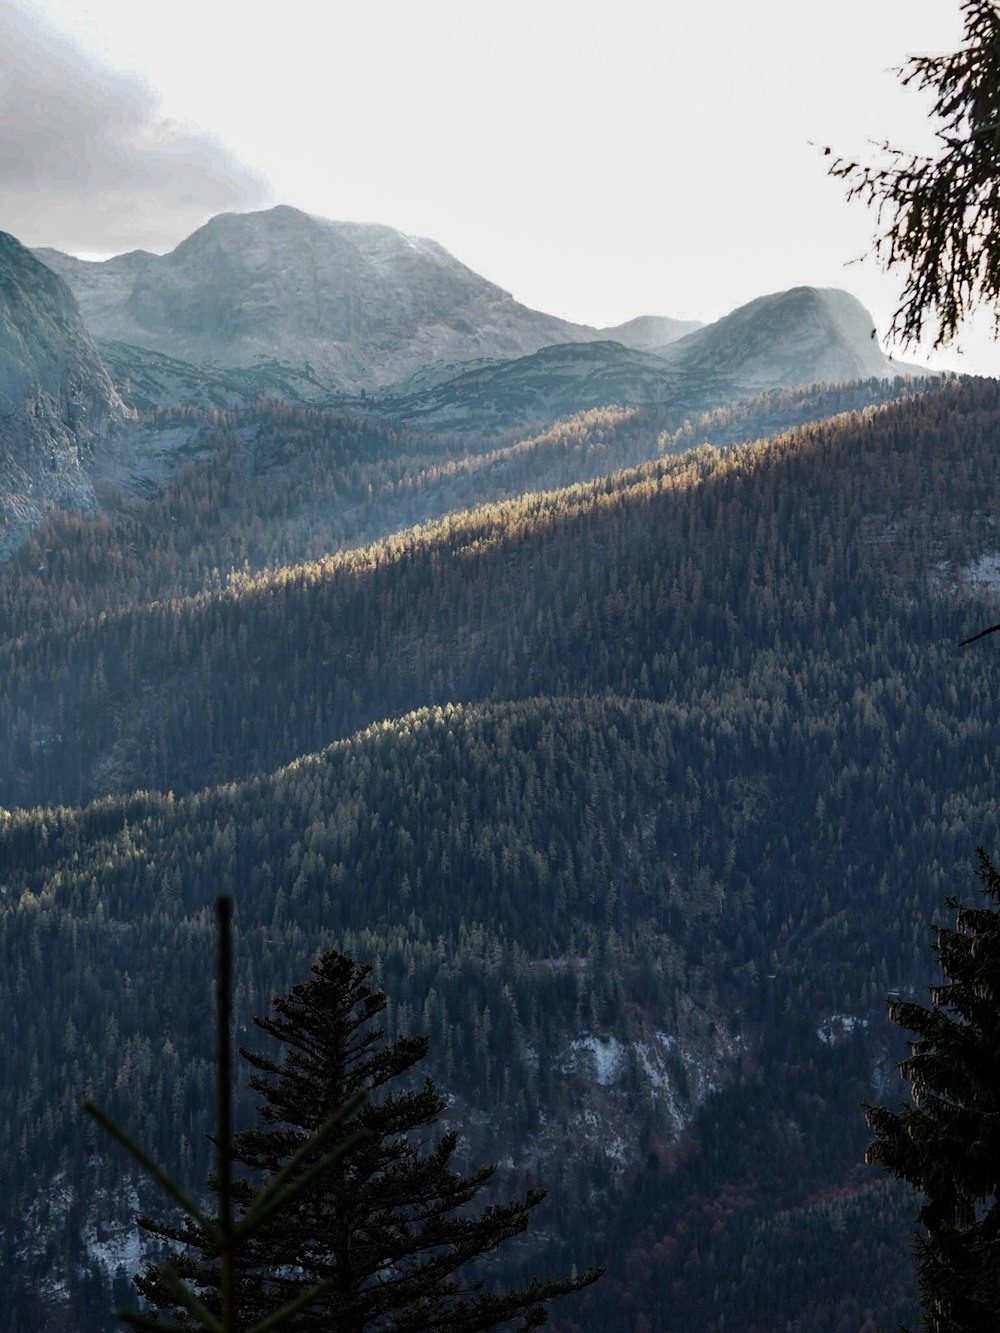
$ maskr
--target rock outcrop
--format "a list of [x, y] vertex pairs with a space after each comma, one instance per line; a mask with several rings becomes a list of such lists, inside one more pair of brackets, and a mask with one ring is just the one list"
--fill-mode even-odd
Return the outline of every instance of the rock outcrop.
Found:
[[94, 506], [93, 486], [84, 464], [90, 450], [129, 416], [96, 350], [68, 285], [14, 238], [0, 232], [0, 558], [9, 553], [52, 505], [85, 509]]

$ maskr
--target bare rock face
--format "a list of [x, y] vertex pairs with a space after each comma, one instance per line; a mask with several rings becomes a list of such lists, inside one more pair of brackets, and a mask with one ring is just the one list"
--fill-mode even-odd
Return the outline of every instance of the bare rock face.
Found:
[[675, 370], [724, 378], [749, 390], [768, 389], [822, 382], [838, 382], [897, 374], [873, 333], [873, 320], [863, 304], [842, 290], [800, 287], [760, 297], [718, 320], [656, 351]]
[[435, 363], [524, 356], [546, 345], [596, 338], [596, 331], [527, 309], [500, 288], [471, 272], [434, 241], [407, 236], [386, 226], [326, 221], [284, 205], [263, 212], [218, 215], [162, 258], [140, 252], [93, 264], [49, 251], [41, 252], [73, 288], [92, 335], [162, 352], [188, 362], [241, 368], [269, 361], [308, 368], [332, 389], [351, 392], [392, 384]]
[[107, 321], [114, 319], [116, 310], [128, 299], [138, 277], [151, 265], [155, 265], [160, 257], [148, 251], [134, 251], [118, 255], [104, 262], [94, 262], [83, 260], [48, 247], [34, 249], [32, 253], [65, 281], [70, 288], [91, 332]]
[[114, 424], [124, 421], [128, 414], [95, 350], [73, 296], [64, 282], [10, 235], [0, 232], [0, 558], [8, 554], [51, 505], [88, 509], [95, 504], [92, 486], [83, 463], [94, 443], [104, 438]]

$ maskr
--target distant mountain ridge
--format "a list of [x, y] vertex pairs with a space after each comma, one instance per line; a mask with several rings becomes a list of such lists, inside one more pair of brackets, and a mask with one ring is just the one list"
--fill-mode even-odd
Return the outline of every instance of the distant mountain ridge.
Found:
[[594, 341], [583, 344], [555, 344], [516, 360], [498, 361], [468, 370], [426, 390], [390, 400], [388, 410], [403, 421], [425, 424], [439, 430], [473, 430], [502, 433], [522, 430], [598, 406], [679, 403], [692, 407], [701, 403], [699, 387], [689, 376], [671, 370], [660, 357], [613, 341]]
[[[287, 382], [292, 398], [319, 399], [335, 395], [433, 390], [437, 385], [557, 346], [615, 342], [640, 355], [656, 355], [686, 381], [725, 386], [724, 393], [880, 376], [897, 372], [871, 336], [873, 321], [861, 303], [844, 291], [804, 287], [760, 297], [710, 325], [647, 314], [605, 330], [578, 324], [530, 309], [458, 261], [435, 241], [413, 237], [382, 225], [329, 221], [284, 205], [260, 212], [217, 215], [163, 257], [139, 250], [100, 262], [84, 261], [47, 248], [35, 253], [71, 286], [94, 339], [115, 344], [120, 365], [127, 361], [127, 347], [139, 348], [147, 373], [151, 351], [201, 371], [264, 371], [267, 384]], [[172, 394], [185, 377], [174, 367], [165, 375]], [[591, 405], [594, 393], [585, 393], [564, 410]]]
[[[891, 378], [917, 369], [891, 363], [871, 334], [873, 320], [862, 304], [846, 292], [802, 287], [758, 298], [710, 325], [706, 325], [653, 352], [611, 340], [547, 347], [517, 360], [490, 363], [400, 399], [392, 407], [404, 420], [420, 421], [440, 429], [510, 430], [538, 424], [562, 415], [601, 406], [670, 404], [674, 408], [701, 410], [767, 390], [825, 383]], [[651, 319], [634, 321], [647, 338], [674, 322]]]
[[[758, 298], [707, 327], [649, 314], [603, 331], [530, 310], [455, 259], [439, 245], [383, 226], [327, 221], [283, 205], [261, 213], [219, 215], [164, 256], [137, 250], [102, 262], [83, 261], [50, 249], [33, 252], [5, 236], [0, 253], [0, 559], [14, 550], [50, 507], [90, 510], [100, 494], [140, 494], [163, 487], [198, 444], [199, 413], [232, 410], [256, 414], [264, 402], [332, 407], [401, 431], [401, 443], [430, 432], [450, 432], [474, 453], [477, 439], [509, 444], [584, 410], [642, 406], [694, 414], [736, 402], [763, 390], [893, 377], [910, 369], [889, 362], [872, 336], [872, 317], [846, 292], [803, 287]], [[123, 434], [116, 426], [135, 417], [142, 425]], [[185, 417], [159, 412], [182, 407]]]
[[393, 383], [436, 362], [520, 356], [554, 343], [581, 341], [597, 336], [597, 331], [530, 310], [459, 262], [434, 241], [407, 236], [387, 226], [324, 220], [283, 205], [263, 212], [218, 215], [164, 257], [137, 252], [94, 264], [49, 250], [38, 252], [74, 289], [94, 336], [154, 349], [186, 361], [232, 367], [249, 366], [261, 360], [309, 367], [332, 388], [349, 393]]
[[858, 300], [843, 290], [801, 286], [782, 292], [762, 296], [678, 340], [654, 350], [675, 370], [692, 374], [706, 374], [733, 381], [749, 389], [767, 389], [821, 381], [836, 382], [897, 373], [904, 368], [892, 366], [876, 338], [872, 316]]
[[599, 331], [604, 339], [612, 340], [634, 350], [653, 352], [703, 327], [703, 321], [677, 319], [661, 316], [643, 315], [617, 325], [604, 327]]

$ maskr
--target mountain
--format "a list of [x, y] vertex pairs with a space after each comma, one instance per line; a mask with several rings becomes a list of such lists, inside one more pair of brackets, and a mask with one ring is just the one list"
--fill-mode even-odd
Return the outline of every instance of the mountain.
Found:
[[642, 404], [701, 405], [701, 398], [692, 377], [673, 371], [660, 357], [609, 341], [551, 345], [522, 358], [493, 362], [459, 374], [424, 391], [383, 402], [383, 406], [402, 421], [426, 424], [438, 430], [464, 430], [500, 434], [528, 430], [587, 409], [614, 404]]
[[[914, 1201], [865, 1169], [862, 1101], [897, 1094], [884, 995], [926, 993], [926, 928], [977, 839], [996, 846], [994, 654], [954, 652], [955, 641], [994, 618], [998, 543], [991, 506], [1000, 386], [904, 379], [783, 387], [887, 367], [850, 297], [806, 288], [765, 298], [654, 353], [587, 334], [518, 354], [457, 351], [461, 309], [515, 307], [429, 242], [280, 211], [211, 223], [171, 256], [124, 255], [104, 266], [67, 261], [98, 320], [122, 320], [131, 340], [90, 342], [65, 286], [12, 247], [2, 269], [4, 385], [20, 408], [4, 454], [43, 522], [0, 569], [0, 1002], [0, 1116], [10, 1148], [0, 1165], [1, 1332], [104, 1329], [142, 1253], [134, 1215], [158, 1207], [110, 1141], [81, 1128], [80, 1098], [91, 1094], [196, 1192], [210, 1166], [211, 1053], [202, 1037], [212, 955], [211, 898], [231, 891], [239, 909], [233, 1021], [238, 1034], [330, 944], [371, 962], [390, 996], [389, 1035], [424, 1032], [462, 1154], [549, 1189], [547, 1255], [523, 1254], [531, 1270], [606, 1260], [609, 1275], [556, 1331], [806, 1328], [823, 1333], [914, 1323], [906, 1249]], [[333, 362], [300, 362], [308, 319], [323, 355], [415, 358], [407, 378], [328, 404]], [[289, 342], [241, 367], [208, 366], [194, 342], [234, 346], [273, 329]], [[56, 510], [64, 457], [110, 501], [100, 514]], [[122, 413], [93, 348], [96, 344], [149, 418], [105, 448]], [[184, 357], [134, 341], [139, 315], [192, 341]], [[509, 440], [495, 436], [583, 404], [590, 410]], [[301, 256], [312, 244], [317, 296], [304, 299]], [[241, 1076], [237, 1122], [253, 1114]], [[654, 321], [623, 336], [661, 336]]]
[[107, 320], [114, 318], [114, 312], [127, 299], [139, 276], [157, 263], [159, 257], [151, 252], [139, 250], [122, 254], [101, 262], [83, 260], [49, 247], [41, 247], [33, 250], [34, 255], [55, 272], [69, 285], [85, 315], [89, 327], [95, 331], [101, 328]]
[[330, 388], [352, 392], [392, 383], [434, 363], [520, 356], [552, 343], [594, 338], [595, 331], [526, 308], [500, 288], [475, 274], [435, 242], [405, 235], [387, 226], [327, 221], [285, 205], [267, 211], [216, 216], [164, 257], [139, 252], [92, 264], [46, 249], [40, 255], [72, 285], [94, 336], [156, 350], [186, 361], [247, 368], [262, 360], [309, 367]]
[[642, 351], [655, 351], [702, 327], [703, 321], [672, 319], [667, 316], [639, 316], [619, 325], [600, 328], [599, 333], [601, 338], [618, 342], [627, 347]]
[[[786, 389], [805, 385], [894, 378], [913, 369], [890, 362], [872, 336], [873, 318], [857, 300], [844, 291], [797, 288], [757, 300], [652, 352], [609, 340], [546, 347], [527, 356], [468, 369], [425, 390], [391, 401], [391, 408], [403, 421], [420, 422], [440, 429], [502, 432], [537, 427], [571, 413], [614, 404], [668, 404], [674, 410], [701, 410], [734, 402], [763, 389]], [[648, 318], [609, 332], [623, 332], [635, 342], [662, 335], [665, 327], [682, 322]]]
[[0, 556], [9, 553], [52, 503], [67, 508], [87, 508], [94, 504], [93, 486], [83, 464], [94, 444], [104, 438], [112, 427], [126, 420], [127, 412], [96, 351], [68, 285], [13, 237], [0, 231]]
[[[802, 287], [760, 298], [709, 325], [646, 315], [600, 331], [529, 309], [455, 259], [437, 243], [378, 225], [324, 220], [286, 205], [259, 212], [218, 215], [163, 257], [139, 250], [100, 262], [83, 261], [48, 248], [35, 253], [72, 287], [91, 332], [116, 367], [118, 381], [138, 408], [191, 401], [218, 406], [249, 405], [260, 395], [301, 402], [373, 393], [402, 402], [406, 419], [434, 421], [450, 429], [512, 430], [551, 421], [557, 415], [611, 402], [661, 402], [675, 392], [686, 405], [721, 404], [758, 389], [883, 376], [897, 371], [871, 337], [872, 317], [845, 292]], [[601, 346], [593, 353], [572, 350], [590, 342]]]
[[858, 300], [844, 291], [803, 286], [757, 298], [714, 322], [655, 350], [674, 370], [721, 379], [750, 390], [820, 382], [833, 382], [898, 374], [903, 369], [886, 358], [875, 335], [873, 318]]

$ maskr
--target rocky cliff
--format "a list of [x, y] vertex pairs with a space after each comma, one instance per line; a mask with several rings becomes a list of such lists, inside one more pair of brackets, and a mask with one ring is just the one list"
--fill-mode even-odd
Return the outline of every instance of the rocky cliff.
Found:
[[9, 553], [49, 506], [88, 508], [94, 504], [93, 487], [84, 465], [93, 446], [128, 415], [95, 349], [68, 285], [10, 235], [0, 232], [0, 557]]

